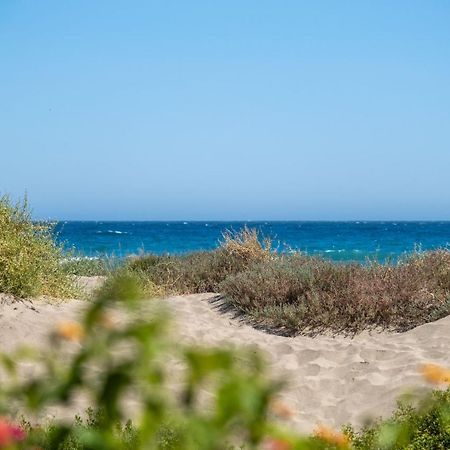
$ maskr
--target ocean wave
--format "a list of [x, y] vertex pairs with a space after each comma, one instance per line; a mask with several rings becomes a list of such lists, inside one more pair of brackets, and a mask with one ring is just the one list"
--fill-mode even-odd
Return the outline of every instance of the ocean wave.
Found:
[[102, 259], [98, 256], [72, 256], [70, 257], [66, 257], [61, 260], [64, 262], [76, 261], [91, 260], [97, 260]]
[[130, 234], [129, 232], [117, 230], [99, 230], [95, 232], [98, 234]]

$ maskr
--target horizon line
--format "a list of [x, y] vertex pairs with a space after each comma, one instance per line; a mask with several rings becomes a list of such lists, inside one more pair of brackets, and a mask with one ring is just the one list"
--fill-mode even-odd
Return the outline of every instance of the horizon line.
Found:
[[156, 223], [227, 223], [264, 223], [289, 222], [296, 223], [303, 222], [307, 223], [310, 222], [335, 223], [339, 222], [344, 223], [372, 223], [381, 222], [404, 223], [413, 223], [417, 222], [432, 223], [446, 223], [450, 222], [450, 219], [72, 219], [42, 218], [33, 219], [33, 221], [68, 222], [94, 222], [98, 223], [119, 222], [126, 222], [147, 223], [151, 222]]

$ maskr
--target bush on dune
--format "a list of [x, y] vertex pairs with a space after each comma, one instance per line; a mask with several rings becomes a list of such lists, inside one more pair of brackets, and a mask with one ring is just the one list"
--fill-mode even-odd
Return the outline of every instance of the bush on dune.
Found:
[[37, 223], [32, 221], [26, 200], [13, 205], [7, 196], [2, 196], [0, 200], [0, 292], [7, 293], [22, 297], [27, 297], [37, 295], [44, 295], [65, 297], [74, 293], [71, 281], [64, 272], [61, 264], [63, 259], [62, 248], [55, 243], [52, 234], [52, 226], [47, 223]]
[[181, 294], [215, 292], [223, 294], [225, 301], [249, 318], [252, 323], [279, 334], [316, 334], [326, 331], [354, 334], [368, 328], [378, 327], [394, 331], [406, 331], [418, 325], [438, 319], [450, 313], [450, 251], [442, 250], [415, 254], [394, 264], [380, 264], [372, 261], [365, 265], [357, 264], [339, 264], [320, 258], [310, 257], [300, 253], [278, 253], [273, 251], [270, 240], [262, 240], [257, 231], [245, 229], [238, 233], [228, 233], [221, 244], [216, 250], [177, 256], [162, 256], [150, 255], [134, 258], [126, 264], [126, 270], [138, 275], [142, 281], [161, 288], [165, 294]]
[[419, 325], [442, 317], [450, 313], [450, 251], [436, 251], [413, 256], [395, 265], [383, 265], [371, 263], [366, 266], [355, 264], [338, 264], [319, 259], [296, 255], [280, 256], [275, 260], [255, 266], [248, 270], [227, 278], [221, 285], [220, 290], [234, 307], [246, 314], [257, 324], [284, 334], [316, 334], [328, 329], [334, 332], [355, 333], [368, 328], [379, 327], [397, 331], [405, 331]]

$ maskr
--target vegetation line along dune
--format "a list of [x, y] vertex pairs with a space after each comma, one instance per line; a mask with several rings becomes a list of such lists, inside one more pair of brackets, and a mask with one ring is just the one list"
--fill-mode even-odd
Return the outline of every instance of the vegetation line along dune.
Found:
[[183, 256], [163, 256], [149, 255], [136, 258], [126, 264], [125, 269], [137, 275], [145, 287], [168, 293], [194, 293], [219, 292], [223, 294], [228, 304], [246, 316], [252, 324], [275, 333], [288, 335], [313, 334], [329, 331], [337, 333], [352, 334], [375, 327], [395, 331], [405, 331], [421, 324], [435, 320], [450, 314], [450, 253], [447, 249], [410, 255], [394, 264], [386, 265], [368, 261], [367, 265], [355, 264], [340, 264], [299, 253], [273, 251], [270, 240], [261, 238], [256, 230], [245, 229], [237, 233], [227, 233], [220, 247], [214, 251], [194, 253]]
[[132, 274], [138, 279], [144, 291], [151, 296], [215, 292], [222, 293], [227, 303], [247, 318], [254, 325], [279, 334], [291, 335], [327, 332], [353, 334], [375, 327], [395, 331], [404, 331], [450, 314], [450, 251], [444, 250], [412, 254], [393, 264], [381, 264], [372, 261], [365, 264], [339, 264], [297, 252], [282, 252], [274, 250], [270, 239], [260, 237], [256, 230], [244, 229], [236, 233], [228, 232], [217, 250], [177, 256], [144, 255], [120, 262], [109, 260], [69, 260], [64, 257], [63, 249], [52, 239], [52, 225], [32, 222], [26, 201], [13, 206], [5, 196], [0, 201], [0, 291], [20, 296], [44, 295], [70, 297], [78, 294], [73, 281], [73, 275], [108, 275], [112, 277], [125, 272]]

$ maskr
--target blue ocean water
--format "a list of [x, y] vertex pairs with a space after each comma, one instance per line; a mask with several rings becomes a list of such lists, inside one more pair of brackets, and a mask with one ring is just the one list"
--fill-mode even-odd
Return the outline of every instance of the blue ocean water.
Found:
[[258, 229], [261, 233], [274, 239], [281, 249], [288, 247], [315, 255], [320, 255], [338, 261], [364, 261], [369, 257], [384, 261], [397, 258], [416, 249], [426, 250], [450, 246], [450, 222], [292, 222], [118, 222], [70, 221], [58, 223], [55, 229], [57, 240], [63, 243], [67, 249], [74, 249], [79, 254], [89, 257], [107, 255], [121, 257], [142, 252], [178, 254], [195, 251], [212, 249], [218, 246], [222, 233], [226, 230], [238, 230], [245, 226]]

